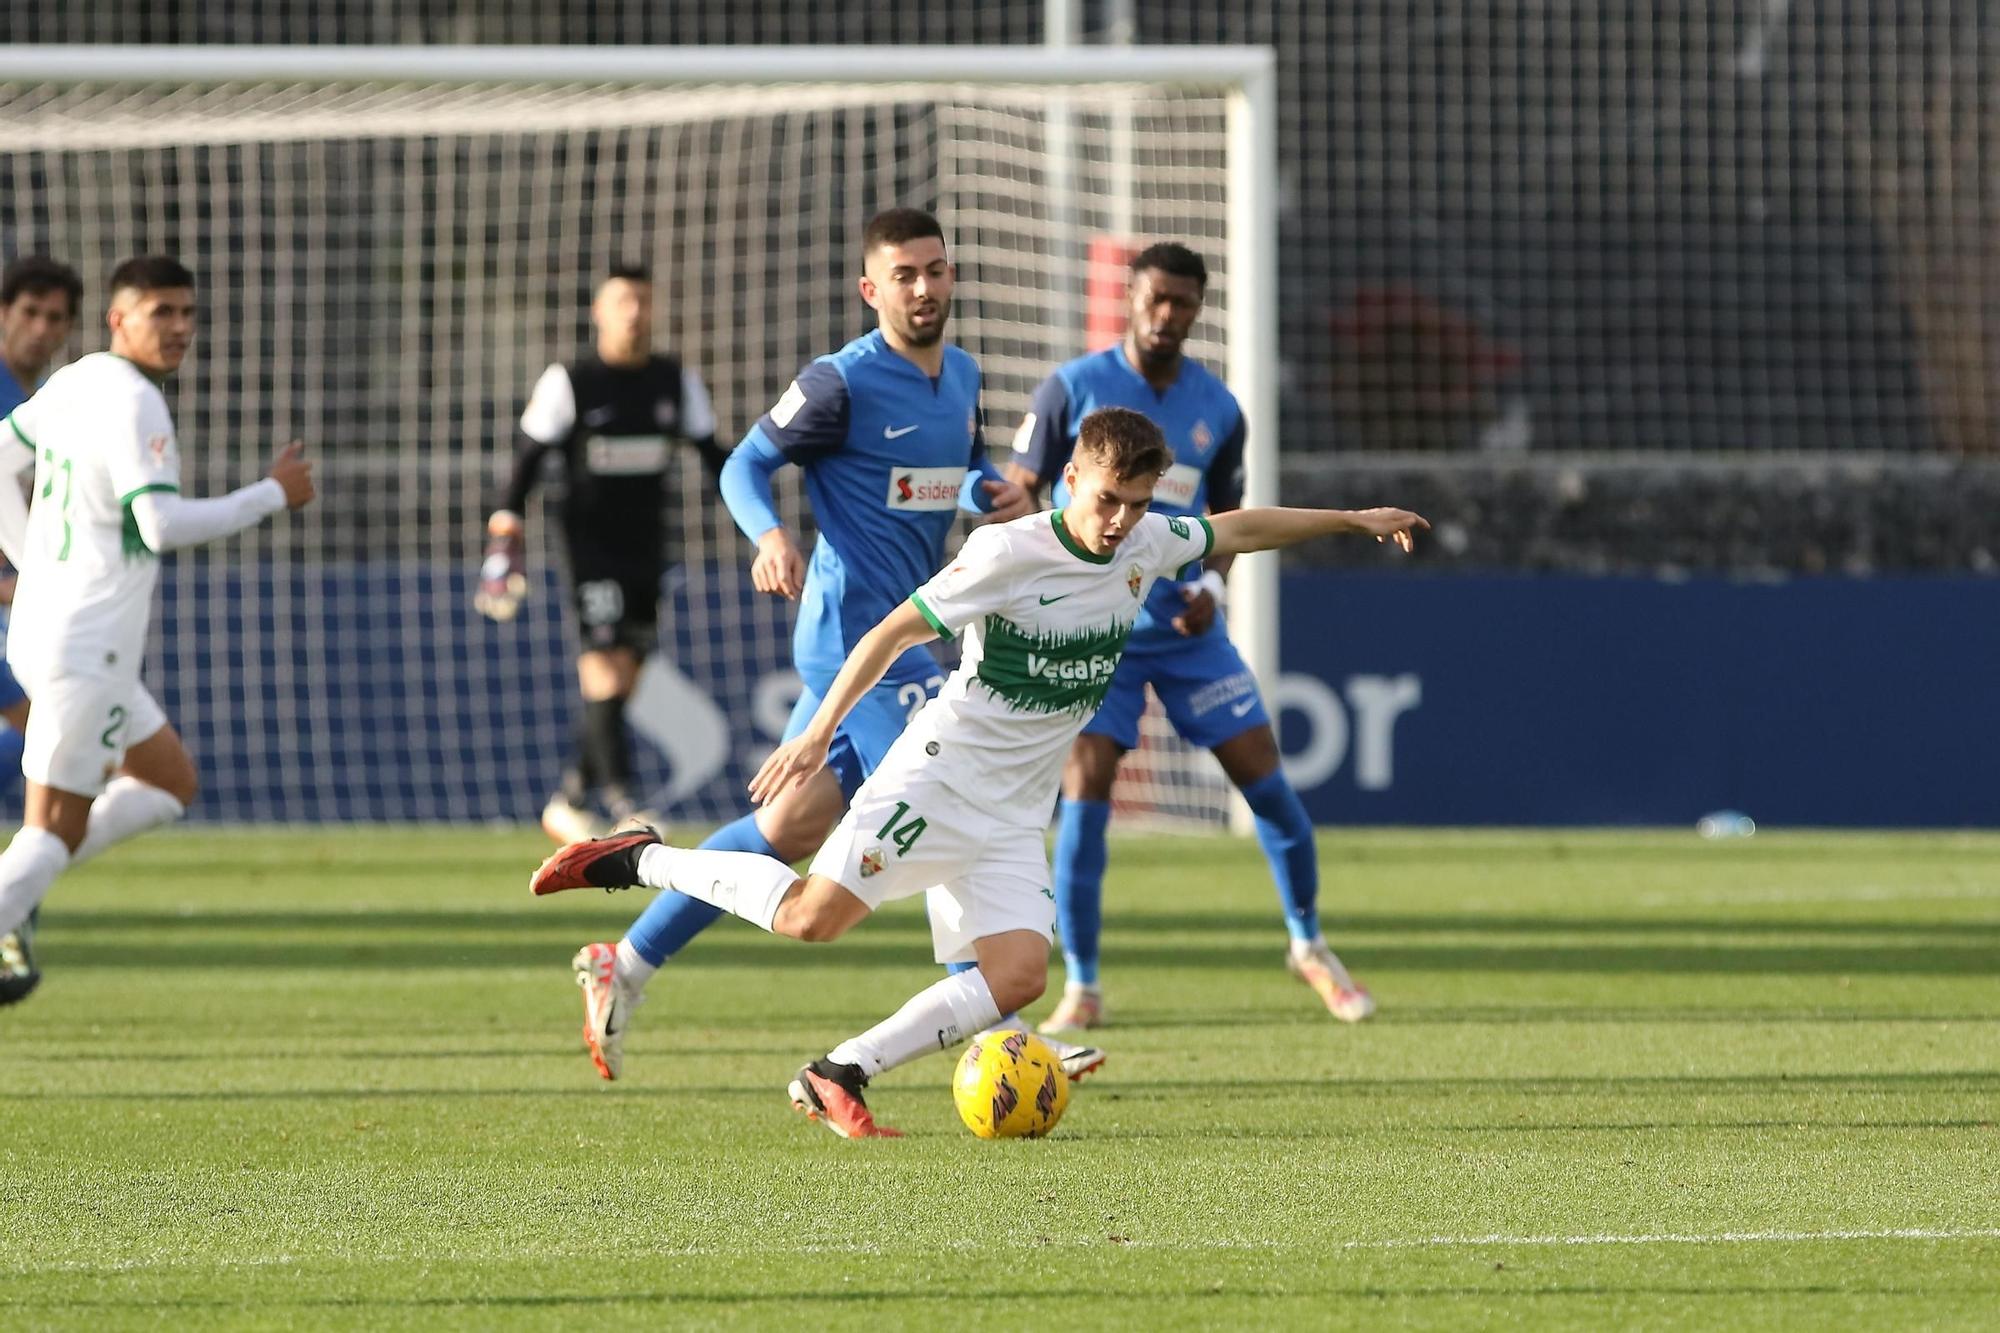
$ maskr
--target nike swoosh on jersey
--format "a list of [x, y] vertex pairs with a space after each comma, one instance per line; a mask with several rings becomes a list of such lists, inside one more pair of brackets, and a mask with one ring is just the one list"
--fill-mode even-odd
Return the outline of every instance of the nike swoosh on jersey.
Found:
[[1230, 710], [1234, 716], [1240, 717], [1244, 716], [1255, 707], [1257, 701], [1253, 698], [1242, 701], [1240, 704], [1232, 705]]
[[1072, 594], [1062, 594], [1052, 597], [1042, 595], [1039, 599], [1041, 605], [1047, 605], [1057, 601], [1062, 600]]
[[894, 440], [920, 429], [918, 425], [913, 424], [899, 429], [884, 427], [884, 438]]
[[585, 413], [583, 417], [583, 424], [587, 427], [594, 428], [609, 423], [616, 415], [616, 408], [608, 406], [593, 409]]

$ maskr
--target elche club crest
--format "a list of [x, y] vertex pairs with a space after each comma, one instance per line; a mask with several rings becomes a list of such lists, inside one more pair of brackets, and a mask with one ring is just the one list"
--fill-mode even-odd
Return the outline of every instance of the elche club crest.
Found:
[[868, 850], [861, 856], [859, 869], [861, 877], [866, 879], [886, 869], [886, 854], [882, 848], [877, 847]]
[[1139, 597], [1143, 579], [1142, 571], [1140, 565], [1134, 564], [1129, 569], [1127, 579], [1128, 590], [1135, 600]]

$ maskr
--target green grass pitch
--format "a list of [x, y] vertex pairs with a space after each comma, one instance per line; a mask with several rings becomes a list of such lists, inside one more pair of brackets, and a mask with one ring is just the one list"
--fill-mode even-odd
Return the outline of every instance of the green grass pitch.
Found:
[[0, 1018], [0, 1326], [564, 1328], [599, 1319], [700, 1327], [1951, 1327], [2000, 1325], [2000, 837], [1771, 834], [1715, 845], [1686, 834], [1333, 833], [1322, 839], [1329, 936], [1383, 1004], [1373, 1023], [1343, 1028], [1283, 971], [1276, 905], [1254, 845], [1233, 841], [1116, 841], [1105, 931], [1110, 1066], [1079, 1089], [1050, 1141], [982, 1144], [957, 1126], [940, 1056], [879, 1079], [872, 1104], [909, 1139], [848, 1145], [791, 1113], [781, 1090], [793, 1069], [933, 979], [920, 904], [901, 904], [834, 945], [795, 945], [725, 920], [660, 978], [635, 1021], [624, 1082], [600, 1086], [581, 1051], [567, 958], [581, 942], [616, 936], [642, 904], [638, 893], [530, 900], [523, 885], [546, 844], [511, 830], [184, 831], [136, 842], [60, 884], [43, 915], [41, 992]]

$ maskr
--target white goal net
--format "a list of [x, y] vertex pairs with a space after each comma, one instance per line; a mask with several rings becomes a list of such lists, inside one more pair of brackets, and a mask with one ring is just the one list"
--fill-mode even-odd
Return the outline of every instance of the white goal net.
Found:
[[[76, 266], [88, 285], [75, 353], [101, 347], [102, 280], [128, 254], [170, 251], [198, 273], [204, 325], [194, 356], [170, 385], [190, 493], [217, 493], [254, 476], [275, 444], [301, 436], [321, 462], [322, 502], [294, 519], [166, 562], [147, 676], [204, 765], [204, 814], [224, 820], [522, 819], [538, 809], [566, 759], [575, 711], [572, 627], [550, 523], [530, 514], [531, 560], [541, 579], [520, 620], [494, 626], [469, 607], [482, 514], [492, 505], [524, 398], [542, 368], [586, 348], [591, 287], [616, 262], [649, 264], [659, 289], [659, 344], [697, 367], [712, 389], [725, 445], [741, 435], [803, 364], [869, 327], [853, 285], [862, 222], [891, 203], [935, 209], [962, 269], [954, 332], [984, 367], [989, 442], [1003, 453], [1036, 382], [1113, 329], [1100, 262], [1156, 237], [1191, 243], [1216, 273], [1192, 353], [1222, 371], [1230, 300], [1226, 90], [1159, 83], [828, 83], [338, 79], [281, 72], [181, 87], [100, 76], [37, 84], [14, 76], [0, 87], [0, 253], [47, 253]], [[642, 776], [668, 815], [692, 822], [739, 814], [743, 781], [781, 726], [797, 684], [789, 671], [790, 608], [750, 590], [750, 554], [690, 452], [656, 658], [633, 709]], [[1225, 788], [1207, 755], [1190, 755], [1154, 726], [1119, 796], [1133, 810], [1209, 824], [1225, 817]], [[794, 475], [780, 482], [786, 517], [810, 531]]]

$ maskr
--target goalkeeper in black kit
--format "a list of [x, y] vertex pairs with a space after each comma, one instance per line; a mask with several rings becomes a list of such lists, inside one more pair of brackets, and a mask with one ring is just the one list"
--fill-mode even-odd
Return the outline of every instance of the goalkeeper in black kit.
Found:
[[646, 269], [620, 266], [599, 286], [591, 306], [596, 338], [594, 353], [543, 372], [520, 419], [518, 452], [505, 495], [490, 517], [475, 606], [496, 622], [513, 619], [525, 594], [525, 511], [530, 492], [553, 455], [566, 481], [558, 509], [581, 637], [577, 668], [583, 707], [573, 760], [542, 814], [543, 829], [560, 843], [593, 836], [637, 813], [625, 709], [644, 659], [657, 643], [661, 581], [665, 570], [666, 518], [677, 445], [698, 449], [713, 480], [727, 456], [715, 443], [716, 421], [707, 389], [694, 369], [652, 349], [653, 287]]

